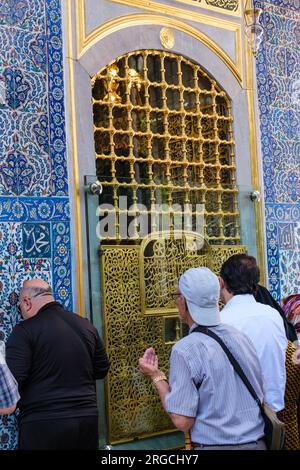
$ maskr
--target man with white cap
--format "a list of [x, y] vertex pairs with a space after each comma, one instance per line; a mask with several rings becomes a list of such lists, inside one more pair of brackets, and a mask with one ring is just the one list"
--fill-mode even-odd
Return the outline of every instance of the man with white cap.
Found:
[[170, 361], [170, 385], [166, 376], [159, 368], [157, 357], [153, 348], [147, 349], [139, 362], [139, 367], [142, 374], [152, 379], [165, 409], [176, 427], [183, 432], [191, 430], [191, 438], [195, 449], [204, 450], [265, 450], [264, 433], [264, 423], [259, 407], [237, 373], [235, 371], [221, 345], [213, 338], [195, 330], [198, 325], [206, 327], [205, 331], [213, 332], [220, 338], [240, 365], [260, 400], [263, 398], [261, 370], [256, 352], [252, 344], [244, 334], [230, 326], [221, 324], [218, 306], [219, 294], [219, 284], [217, 276], [206, 267], [188, 269], [180, 278], [177, 290], [175, 294], [180, 319], [190, 327], [189, 335], [181, 339], [173, 346]]

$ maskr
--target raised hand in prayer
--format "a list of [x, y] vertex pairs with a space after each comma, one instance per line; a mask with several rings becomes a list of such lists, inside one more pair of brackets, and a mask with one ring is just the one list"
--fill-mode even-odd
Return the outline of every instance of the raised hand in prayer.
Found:
[[160, 372], [158, 368], [158, 358], [156, 354], [154, 349], [151, 347], [145, 351], [143, 356], [139, 359], [138, 364], [139, 362], [139, 369], [142, 374], [147, 377], [152, 378], [158, 375]]

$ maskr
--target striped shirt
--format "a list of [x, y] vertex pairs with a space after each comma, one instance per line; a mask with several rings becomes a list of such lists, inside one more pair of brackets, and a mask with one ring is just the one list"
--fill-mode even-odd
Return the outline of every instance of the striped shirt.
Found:
[[18, 391], [18, 385], [16, 381], [5, 362], [4, 356], [0, 353], [0, 408], [7, 408], [15, 405], [20, 398]]
[[[171, 390], [166, 397], [166, 408], [167, 412], [195, 418], [195, 422], [191, 430], [191, 437], [193, 442], [210, 445], [241, 444], [258, 440], [264, 435], [264, 423], [258, 406], [240, 378], [235, 372], [227, 356], [219, 344], [212, 338], [199, 332], [191, 333], [192, 329], [197, 325], [193, 324], [189, 335], [176, 343], [172, 349], [170, 361], [170, 384]], [[262, 401], [262, 377], [259, 361], [253, 345], [245, 335], [232, 327], [223, 324], [211, 328], [223, 341], [239, 363], [259, 397]]]

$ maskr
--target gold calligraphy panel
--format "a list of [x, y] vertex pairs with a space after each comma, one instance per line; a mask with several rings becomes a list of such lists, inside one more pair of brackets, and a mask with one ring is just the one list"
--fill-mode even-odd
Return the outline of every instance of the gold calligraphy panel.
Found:
[[181, 2], [186, 3], [193, 5], [197, 4], [199, 7], [221, 12], [222, 13], [226, 13], [231, 14], [234, 16], [241, 16], [241, 9], [240, 0], [176, 0]]
[[191, 232], [176, 232], [164, 235], [163, 233], [153, 234], [143, 240], [140, 251], [140, 266], [141, 270], [140, 279], [142, 307], [142, 312], [148, 314], [167, 314], [177, 312], [173, 296], [180, 276], [189, 268], [203, 266], [212, 267], [213, 261], [211, 254], [211, 248], [207, 242], [198, 234]]

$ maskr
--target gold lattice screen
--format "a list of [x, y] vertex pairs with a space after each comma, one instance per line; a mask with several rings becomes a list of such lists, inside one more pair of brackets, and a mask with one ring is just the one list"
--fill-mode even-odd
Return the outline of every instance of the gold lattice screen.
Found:
[[[143, 214], [151, 218], [152, 231], [161, 230], [155, 223], [156, 204], [165, 204], [171, 214], [175, 203], [181, 206], [176, 218], [183, 215], [183, 205], [190, 205], [193, 218], [191, 229], [195, 231], [195, 217], [204, 214], [204, 237], [212, 244], [238, 244], [240, 239], [236, 181], [235, 177], [234, 144], [232, 125], [231, 103], [227, 95], [211, 77], [198, 65], [181, 56], [162, 51], [145, 50], [130, 53], [120, 58], [93, 77], [92, 87], [97, 175], [104, 188], [100, 201], [109, 203], [116, 214], [115, 231], [114, 236], [104, 235], [102, 239], [120, 240], [128, 237], [121, 234], [121, 217], [125, 214], [135, 227], [138, 236], [138, 223], [133, 216]], [[128, 207], [122, 208], [119, 201], [121, 196], [127, 196]], [[143, 209], [138, 208], [137, 204], [143, 204]]]
[[[158, 354], [161, 369], [168, 372], [170, 354], [172, 345], [180, 336], [180, 328], [176, 323], [175, 304], [170, 299], [175, 290], [177, 273], [191, 267], [201, 266], [203, 261], [218, 273], [224, 260], [233, 254], [246, 251], [244, 246], [214, 246], [210, 249], [205, 245], [190, 251], [190, 256], [186, 257], [186, 240], [165, 240], [161, 238], [149, 237], [142, 246], [108, 245], [102, 247], [101, 265], [102, 270], [103, 314], [107, 350], [109, 355], [111, 366], [106, 385], [106, 395], [108, 426], [108, 439], [110, 443], [130, 440], [139, 437], [163, 433], [173, 428], [158, 399], [156, 391], [148, 380], [142, 377], [138, 370], [138, 359], [148, 347], [153, 346]], [[156, 278], [151, 287], [147, 285], [149, 295], [145, 298], [142, 294], [141, 281], [146, 289], [147, 279], [151, 279], [151, 271]], [[168, 324], [172, 310], [174, 329], [174, 340], [170, 341], [167, 334]], [[167, 299], [169, 308], [160, 308], [163, 296]], [[149, 315], [141, 313], [152, 307], [156, 309]], [[146, 248], [157, 242], [157, 246], [152, 248], [149, 253]], [[159, 284], [160, 296], [155, 298]], [[166, 257], [161, 256], [162, 249], [166, 253]], [[151, 268], [147, 263], [150, 254]], [[166, 281], [163, 289], [162, 281], [164, 277]], [[157, 274], [160, 266], [160, 275]]]

